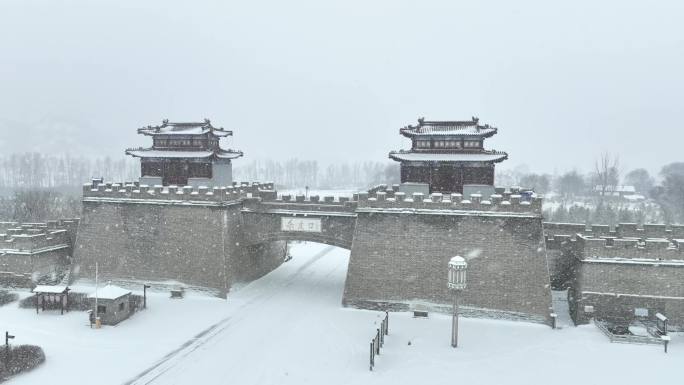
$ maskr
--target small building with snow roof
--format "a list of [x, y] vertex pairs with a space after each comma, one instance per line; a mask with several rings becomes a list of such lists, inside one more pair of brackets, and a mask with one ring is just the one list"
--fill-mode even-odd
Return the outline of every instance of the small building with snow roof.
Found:
[[94, 308], [97, 297], [97, 317], [100, 317], [101, 323], [107, 325], [115, 325], [129, 317], [133, 310], [130, 305], [130, 301], [131, 291], [111, 284], [109, 284], [101, 288], [97, 289], [97, 291], [92, 293], [88, 296]]

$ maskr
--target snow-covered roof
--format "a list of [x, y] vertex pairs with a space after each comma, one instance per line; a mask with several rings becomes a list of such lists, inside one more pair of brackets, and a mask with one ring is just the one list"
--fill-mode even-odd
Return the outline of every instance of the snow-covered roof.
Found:
[[169, 122], [168, 120], [164, 120], [160, 126], [149, 126], [138, 129], [138, 133], [154, 136], [155, 135], [202, 135], [207, 133], [211, 133], [219, 137], [232, 136], [232, 131], [226, 130], [222, 127], [213, 127], [209, 119], [206, 119], [202, 122]]
[[399, 130], [401, 134], [408, 137], [419, 136], [470, 136], [489, 137], [493, 135], [497, 132], [497, 128], [488, 125], [479, 125], [479, 119], [474, 117], [470, 121], [427, 121], [422, 118], [418, 119], [418, 125], [414, 126], [410, 125]]
[[[630, 185], [619, 185], [617, 186], [606, 186], [606, 192], [610, 192], [631, 193], [635, 193], [636, 191], [634, 186]], [[597, 185], [594, 187], [594, 191], [599, 192], [603, 190], [603, 186], [601, 185]]]
[[114, 285], [109, 284], [97, 290], [97, 292], [94, 292], [89, 295], [88, 298], [95, 298], [97, 293], [97, 298], [102, 299], [108, 299], [112, 300], [117, 299], [123, 296], [131, 294], [131, 291], [122, 288]]
[[138, 149], [134, 150], [128, 149], [130, 150], [126, 150], [126, 154], [131, 155], [135, 157], [148, 157], [171, 158], [205, 158], [213, 155], [213, 151], [207, 151], [203, 150], [199, 151], [167, 151], [147, 149]]
[[243, 156], [243, 153], [240, 151], [235, 151], [230, 150], [226, 151], [221, 151], [216, 153], [216, 157], [223, 159], [235, 159]]
[[389, 157], [394, 160], [401, 161], [422, 161], [465, 162], [500, 162], [508, 158], [507, 153], [497, 151], [473, 153], [430, 153], [393, 151], [389, 153]]
[[234, 159], [243, 156], [242, 151], [224, 150], [218, 151], [216, 152], [208, 150], [188, 151], [161, 150], [157, 150], [149, 148], [141, 148], [137, 149], [127, 149], [126, 154], [136, 157], [147, 158], [207, 158], [216, 155], [216, 157], [224, 159]]
[[42, 293], [59, 294], [64, 293], [65, 289], [66, 291], [67, 286], [59, 285], [37, 285], [32, 291], [32, 292], [37, 293]]

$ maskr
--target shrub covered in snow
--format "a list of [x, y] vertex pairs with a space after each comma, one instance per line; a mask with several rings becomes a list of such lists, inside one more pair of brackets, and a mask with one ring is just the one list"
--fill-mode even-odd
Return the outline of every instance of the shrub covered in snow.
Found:
[[22, 308], [34, 308], [35, 306], [35, 295], [34, 295], [23, 298], [19, 302], [19, 307]]
[[[8, 352], [5, 348], [0, 349], [0, 380], [32, 369], [41, 364], [45, 361], [45, 355], [41, 347], [32, 345], [18, 345], [10, 348]], [[9, 357], [6, 356], [9, 352]]]
[[18, 295], [16, 293], [12, 293], [4, 290], [0, 290], [0, 306], [16, 301], [18, 299]]

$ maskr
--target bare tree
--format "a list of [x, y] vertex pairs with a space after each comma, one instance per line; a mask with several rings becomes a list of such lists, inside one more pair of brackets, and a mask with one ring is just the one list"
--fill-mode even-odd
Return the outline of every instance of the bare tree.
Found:
[[595, 163], [595, 173], [594, 178], [600, 193], [600, 198], [602, 201], [609, 190], [611, 194], [615, 192], [619, 183], [620, 178], [619, 165], [619, 157], [616, 155], [614, 156], [609, 153], [603, 153]]

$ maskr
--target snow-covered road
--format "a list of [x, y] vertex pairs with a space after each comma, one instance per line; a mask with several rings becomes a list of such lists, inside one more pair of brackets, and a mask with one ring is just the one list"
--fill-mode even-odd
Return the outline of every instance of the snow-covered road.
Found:
[[[326, 352], [338, 352], [342, 370], [353, 360], [354, 355], [364, 355], [364, 346], [356, 346], [346, 342], [339, 346], [339, 341], [349, 341], [348, 336], [354, 329], [354, 322], [346, 322], [339, 326], [340, 305], [348, 259], [348, 251], [328, 246], [317, 245], [304, 248], [293, 247], [295, 258], [265, 277], [232, 294], [226, 306], [230, 315], [189, 341], [129, 382], [133, 384], [180, 384], [191, 383], [194, 378], [201, 378], [204, 384], [223, 384], [228, 377], [236, 383], [279, 383], [282, 376], [286, 376], [299, 383], [305, 382], [314, 357]], [[362, 316], [348, 314], [357, 321], [365, 320], [366, 325], [363, 341], [370, 332], [377, 313], [367, 313]]]
[[167, 293], [151, 294], [149, 309], [114, 327], [92, 330], [87, 327], [85, 313], [75, 312], [62, 316], [48, 312], [40, 314], [11, 305], [0, 307], [0, 326], [17, 335], [17, 343], [39, 343], [45, 350], [48, 360], [42, 367], [11, 380], [11, 384], [69, 384], [95, 382], [99, 384], [327, 384], [517, 384], [548, 383], [556, 385], [599, 384], [678, 384], [679, 366], [684, 360], [684, 339], [680, 334], [673, 338], [669, 354], [662, 353], [662, 347], [612, 344], [592, 325], [554, 330], [544, 325], [477, 319], [461, 319], [459, 349], [450, 348], [450, 316], [431, 314], [429, 319], [416, 319], [405, 313], [390, 313], [390, 333], [373, 372], [368, 371], [368, 351], [369, 343], [384, 314], [376, 312], [342, 308], [341, 303], [349, 251], [318, 244], [299, 244], [292, 248], [293, 259], [264, 277], [232, 292], [227, 300], [191, 295], [182, 300], [170, 300]]

